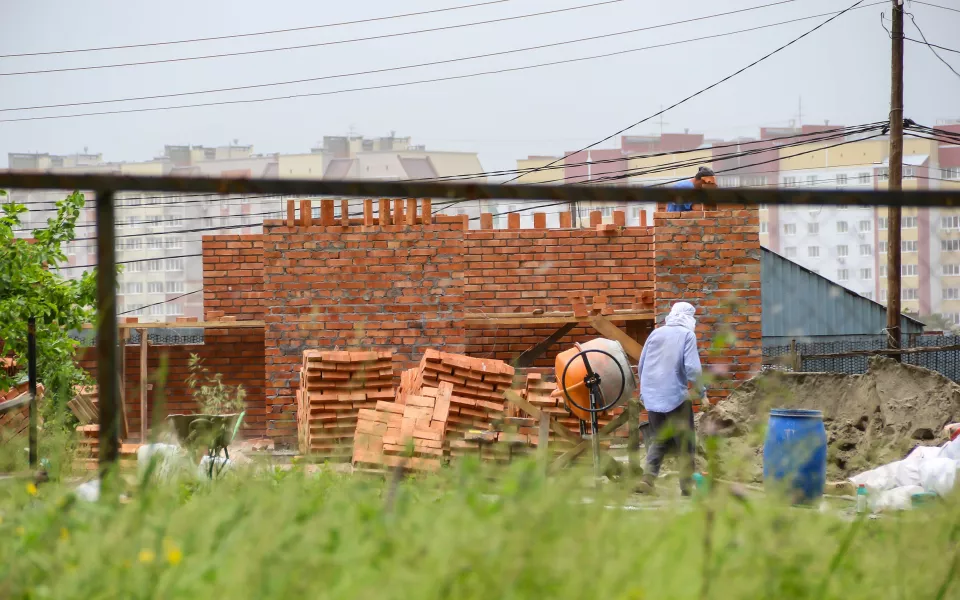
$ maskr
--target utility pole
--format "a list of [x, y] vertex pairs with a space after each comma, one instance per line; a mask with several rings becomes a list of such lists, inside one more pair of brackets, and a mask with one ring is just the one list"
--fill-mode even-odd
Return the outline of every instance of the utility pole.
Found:
[[[903, 140], [903, 123], [904, 119], [903, 96], [903, 56], [904, 44], [902, 0], [892, 0], [892, 40], [890, 128], [889, 166], [888, 171], [888, 191], [900, 191], [902, 186]], [[888, 207], [887, 319], [888, 349], [900, 349], [901, 340], [901, 206]], [[896, 360], [900, 360], [902, 355], [891, 355]]]

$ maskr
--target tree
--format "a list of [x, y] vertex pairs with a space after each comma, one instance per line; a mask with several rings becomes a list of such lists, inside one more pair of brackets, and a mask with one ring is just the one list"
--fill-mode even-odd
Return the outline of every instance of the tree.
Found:
[[941, 331], [947, 333], [953, 332], [956, 328], [956, 326], [951, 319], [939, 313], [935, 313], [922, 317], [915, 313], [911, 313], [907, 310], [906, 314], [924, 323], [924, 331]]
[[[80, 330], [84, 324], [93, 322], [96, 293], [95, 272], [85, 272], [79, 280], [68, 279], [59, 274], [54, 268], [68, 260], [61, 247], [75, 238], [75, 224], [85, 201], [83, 194], [75, 192], [56, 204], [56, 216], [48, 219], [46, 229], [33, 230], [33, 239], [15, 238], [15, 231], [21, 224], [19, 215], [28, 211], [24, 205], [4, 201], [0, 215], [0, 348], [0, 354], [14, 357], [19, 370], [12, 376], [0, 371], [0, 389], [9, 389], [25, 372], [27, 365], [27, 325], [29, 316], [36, 317], [37, 371], [38, 379], [44, 383], [47, 398], [53, 400], [52, 407], [62, 407], [71, 398], [75, 384], [87, 382], [88, 376], [76, 363], [75, 356], [78, 343], [69, 336], [69, 332]], [[0, 201], [7, 194], [0, 189]]]

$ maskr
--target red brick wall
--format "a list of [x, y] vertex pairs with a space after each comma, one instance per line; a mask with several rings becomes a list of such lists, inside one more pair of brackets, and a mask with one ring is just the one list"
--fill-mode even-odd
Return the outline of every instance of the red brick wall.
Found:
[[226, 235], [204, 236], [202, 241], [203, 263], [203, 299], [205, 316], [213, 312], [213, 318], [206, 316], [205, 320], [216, 320], [218, 310], [228, 316], [236, 316], [237, 320], [263, 320], [262, 300], [263, 294], [263, 239], [261, 234], [255, 235]]
[[268, 434], [282, 440], [296, 440], [295, 393], [303, 351], [310, 348], [346, 348], [391, 349], [398, 371], [418, 363], [427, 347], [463, 353], [465, 338], [462, 326], [464, 253], [462, 221], [440, 223], [390, 226], [288, 226], [282, 221], [266, 221], [264, 236], [264, 292]]
[[[656, 265], [656, 302], [658, 323], [662, 321], [675, 301], [688, 301], [696, 307], [698, 323], [697, 334], [706, 371], [719, 379], [710, 385], [710, 400], [715, 402], [725, 398], [732, 389], [758, 372], [762, 363], [761, 314], [761, 283], [758, 209], [733, 206], [707, 212], [655, 213]], [[733, 345], [714, 355], [710, 351], [711, 344], [720, 334], [732, 335]]]
[[[188, 362], [191, 352], [202, 358], [211, 375], [221, 372], [225, 385], [243, 385], [246, 392], [246, 410], [243, 433], [249, 437], [266, 435], [266, 414], [264, 396], [264, 331], [258, 328], [225, 330], [209, 329], [205, 333], [205, 344], [198, 345], [150, 346], [147, 353], [148, 363], [148, 382], [154, 383], [154, 389], [148, 392], [148, 415], [152, 418], [160, 387], [153, 380], [159, 370], [162, 356], [166, 356], [167, 368], [164, 390], [163, 415], [197, 412], [197, 407], [186, 384], [189, 373]], [[130, 433], [139, 437], [141, 419], [140, 402], [140, 346], [127, 346], [125, 350], [125, 403]], [[96, 353], [94, 348], [83, 348], [79, 364], [96, 377]]]
[[[654, 288], [653, 227], [629, 227], [617, 233], [604, 234], [591, 229], [480, 230], [467, 232], [464, 244], [466, 266], [465, 283], [465, 311], [469, 313], [530, 312], [539, 308], [545, 311], [571, 311], [572, 307], [569, 297], [571, 292], [584, 291], [589, 301], [599, 293], [606, 293], [608, 302], [616, 308], [628, 309], [635, 305], [638, 292]], [[467, 329], [467, 354], [488, 357], [510, 361], [558, 329], [557, 325], [539, 326], [504, 326], [493, 329], [471, 327]], [[535, 366], [552, 367], [557, 349], [564, 349], [574, 343], [600, 337], [591, 327], [578, 327], [562, 339], [543, 357], [536, 362]]]

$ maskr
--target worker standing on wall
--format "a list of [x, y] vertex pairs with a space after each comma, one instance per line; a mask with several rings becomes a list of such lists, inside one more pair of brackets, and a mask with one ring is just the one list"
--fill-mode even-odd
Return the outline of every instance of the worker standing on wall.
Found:
[[[711, 189], [717, 187], [715, 175], [713, 171], [707, 167], [700, 167], [694, 178], [678, 182], [673, 187], [677, 189]], [[671, 203], [667, 207], [667, 212], [680, 212], [692, 210], [692, 203], [681, 204]]]
[[674, 304], [663, 325], [652, 332], [643, 347], [638, 367], [642, 402], [648, 412], [649, 426], [644, 435], [651, 435], [646, 462], [646, 471], [636, 491], [643, 493], [652, 493], [665, 453], [676, 450], [680, 456], [680, 487], [683, 495], [690, 495], [695, 467], [695, 439], [693, 405], [687, 384], [693, 384], [697, 401], [705, 397], [705, 389], [699, 381], [702, 371], [695, 331], [696, 325], [695, 308], [686, 301]]

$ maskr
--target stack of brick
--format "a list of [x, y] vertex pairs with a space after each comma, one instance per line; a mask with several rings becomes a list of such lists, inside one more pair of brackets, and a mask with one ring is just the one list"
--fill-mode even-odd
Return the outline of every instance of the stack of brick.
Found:
[[309, 350], [304, 352], [297, 399], [298, 437], [300, 452], [328, 459], [348, 461], [352, 455], [353, 440], [357, 427], [359, 410], [376, 408], [377, 402], [394, 399], [392, 356], [390, 352], [325, 351]]
[[390, 467], [403, 466], [410, 469], [431, 471], [439, 469], [443, 457], [445, 432], [454, 386], [448, 382], [443, 382], [437, 387], [422, 387], [418, 393], [406, 393], [405, 403], [378, 402], [374, 410], [362, 409], [359, 413], [353, 456], [354, 465], [386, 466]]
[[[29, 384], [26, 380], [5, 391], [0, 390], [0, 404], [4, 409], [0, 414], [0, 439], [9, 439], [26, 432], [29, 425]], [[38, 384], [37, 392], [38, 400], [42, 398], [44, 393], [44, 388], [42, 384]]]
[[100, 426], [97, 424], [90, 424], [86, 425], [79, 425], [76, 429], [79, 435], [77, 454], [78, 458], [83, 459], [96, 459], [99, 455], [99, 432]]
[[438, 387], [443, 382], [451, 383], [453, 387], [445, 434], [448, 440], [462, 439], [470, 431], [489, 430], [492, 422], [504, 416], [506, 408], [503, 393], [512, 386], [515, 369], [502, 361], [491, 359], [481, 359], [441, 352], [431, 349], [425, 352], [412, 385], [413, 390], [423, 387]]

